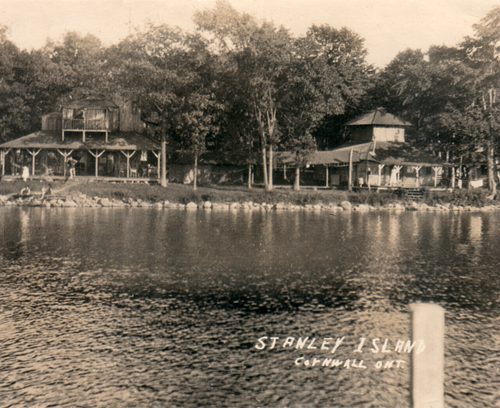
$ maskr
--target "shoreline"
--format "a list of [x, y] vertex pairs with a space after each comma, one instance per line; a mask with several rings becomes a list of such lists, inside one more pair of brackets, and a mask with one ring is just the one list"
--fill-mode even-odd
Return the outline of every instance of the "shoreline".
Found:
[[273, 203], [248, 201], [240, 202], [221, 202], [201, 201], [197, 203], [193, 201], [183, 203], [164, 200], [154, 202], [129, 198], [119, 199], [94, 196], [90, 197], [84, 194], [77, 195], [37, 197], [37, 195], [24, 196], [6, 195], [0, 195], [0, 207], [32, 207], [55, 208], [140, 208], [171, 209], [190, 211], [234, 211], [293, 212], [301, 211], [332, 214], [346, 212], [356, 212], [360, 213], [380, 211], [390, 211], [401, 212], [406, 211], [429, 212], [486, 212], [500, 210], [500, 204], [492, 204], [483, 206], [457, 205], [448, 203], [431, 205], [422, 202], [412, 201], [391, 202], [383, 205], [355, 204], [345, 200], [339, 203], [294, 204], [283, 202]]
[[141, 184], [121, 184], [90, 182], [84, 183], [76, 181], [62, 182], [9, 181], [0, 183], [0, 206], [52, 207], [107, 208], [146, 208], [190, 210], [201, 210], [290, 211], [302, 211], [332, 213], [351, 212], [396, 211], [418, 211], [437, 212], [450, 211], [463, 212], [500, 210], [500, 200], [488, 200], [488, 192], [484, 190], [427, 191], [419, 198], [401, 196], [396, 192], [386, 192], [366, 191], [350, 192], [342, 190], [306, 190], [296, 191], [279, 188], [269, 193], [259, 188], [248, 190], [241, 186], [222, 186], [200, 187], [196, 192], [188, 185], [170, 183], [167, 188]]

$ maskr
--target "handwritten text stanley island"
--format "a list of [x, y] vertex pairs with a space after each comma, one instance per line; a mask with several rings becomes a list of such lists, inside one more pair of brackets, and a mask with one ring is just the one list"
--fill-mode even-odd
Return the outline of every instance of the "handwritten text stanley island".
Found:
[[[371, 338], [360, 337], [354, 344], [346, 342], [346, 336], [334, 338], [327, 337], [323, 338], [309, 337], [282, 337], [264, 336], [257, 339], [255, 349], [260, 351], [267, 350], [298, 350], [303, 353], [316, 354], [310, 358], [303, 355], [296, 358], [294, 362], [296, 366], [305, 367], [334, 367], [350, 369], [365, 369], [369, 367], [362, 357], [365, 352], [373, 356], [384, 357], [375, 360], [372, 364], [375, 369], [403, 368], [405, 363], [404, 359], [386, 359], [394, 355], [400, 355], [412, 353], [419, 354], [425, 350], [425, 343], [421, 340], [414, 341], [399, 339], [392, 340], [387, 338]], [[347, 359], [337, 359], [339, 352], [345, 355], [346, 350], [351, 353]]]

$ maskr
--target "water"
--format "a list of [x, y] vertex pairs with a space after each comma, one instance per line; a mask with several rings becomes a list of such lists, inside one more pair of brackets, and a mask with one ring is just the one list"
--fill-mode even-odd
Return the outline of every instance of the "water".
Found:
[[[500, 244], [499, 213], [437, 214], [410, 213], [346, 214], [180, 212], [175, 210], [129, 209], [78, 209], [0, 208], [0, 406], [194, 406], [408, 407], [410, 402], [408, 355], [361, 353], [367, 369], [295, 366], [296, 357], [330, 356], [325, 352], [284, 349], [254, 349], [261, 336], [335, 338], [345, 336], [345, 342], [335, 354], [337, 359], [350, 359], [358, 338], [409, 338], [408, 304], [414, 301], [435, 301], [446, 308], [446, 402], [448, 407], [492, 407], [498, 404], [498, 311]], [[380, 359], [401, 359], [401, 368], [378, 370], [373, 365]]]

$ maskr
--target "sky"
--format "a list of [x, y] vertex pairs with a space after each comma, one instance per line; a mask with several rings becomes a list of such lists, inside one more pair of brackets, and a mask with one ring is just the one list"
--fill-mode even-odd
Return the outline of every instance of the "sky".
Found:
[[[409, 48], [427, 50], [430, 45], [456, 45], [464, 36], [472, 34], [472, 25], [477, 22], [495, 6], [500, 6], [500, 0], [229, 0], [233, 7], [240, 11], [247, 12], [260, 19], [271, 20], [288, 28], [296, 35], [301, 35], [313, 24], [328, 24], [337, 28], [345, 26], [351, 28], [365, 39], [369, 62], [381, 68], [391, 61], [399, 51]], [[76, 31], [83, 34], [90, 33], [98, 37], [107, 45], [115, 43], [125, 36], [135, 27], [141, 27], [148, 21], [178, 26], [187, 30], [194, 30], [192, 16], [195, 11], [213, 6], [216, 0], [0, 0], [0, 24], [7, 25], [9, 38], [21, 48], [31, 49], [43, 46], [48, 38], [58, 41], [66, 31]]]

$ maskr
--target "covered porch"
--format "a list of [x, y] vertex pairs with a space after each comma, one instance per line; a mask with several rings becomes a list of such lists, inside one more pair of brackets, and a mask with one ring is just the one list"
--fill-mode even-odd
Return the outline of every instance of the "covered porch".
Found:
[[23, 174], [23, 168], [28, 170], [30, 178], [68, 178], [70, 168], [74, 166], [75, 176], [105, 180], [126, 181], [158, 181], [161, 164], [160, 151], [156, 143], [137, 134], [123, 134], [111, 136], [108, 143], [90, 140], [84, 141], [60, 141], [50, 133], [41, 131], [0, 145], [0, 154], [1, 174], [4, 179], [19, 177]]
[[315, 168], [315, 177], [320, 183], [330, 187], [341, 187], [345, 188], [362, 187], [388, 189], [405, 188], [409, 189], [422, 188], [453, 188], [460, 187], [458, 167], [442, 161], [433, 155], [404, 143], [369, 143], [349, 145], [330, 151], [316, 152], [310, 157], [309, 164]]

